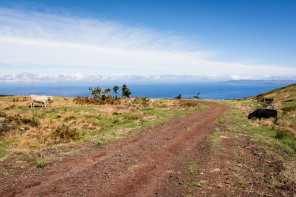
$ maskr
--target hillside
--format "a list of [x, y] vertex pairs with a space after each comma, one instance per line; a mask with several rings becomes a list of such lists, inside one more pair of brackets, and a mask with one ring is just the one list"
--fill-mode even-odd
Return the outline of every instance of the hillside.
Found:
[[100, 144], [106, 142], [120, 139], [136, 133], [141, 129], [151, 127], [168, 121], [177, 116], [188, 114], [204, 109], [205, 106], [189, 101], [167, 100], [159, 99], [151, 101], [141, 98], [124, 99], [126, 98], [115, 99], [105, 102], [98, 100], [81, 97], [73, 98], [56, 97], [48, 103], [46, 108], [41, 108], [41, 104], [37, 103], [34, 108], [30, 108], [29, 98], [24, 96], [4, 96], [0, 98], [0, 160], [10, 156], [15, 151], [25, 151], [30, 150], [35, 151], [60, 144], [77, 143], [82, 143], [86, 141], [93, 141]]
[[[104, 196], [266, 196], [296, 196], [296, 137], [292, 134], [295, 128], [294, 90], [290, 89], [293, 85], [256, 96], [258, 97], [237, 100], [201, 101], [174, 99], [166, 100], [160, 99], [147, 102], [141, 98], [125, 99], [104, 104], [84, 103], [84, 98], [56, 98], [45, 108], [28, 108], [28, 97], [0, 97], [0, 123], [9, 127], [0, 137], [0, 195], [13, 196], [17, 195], [28, 196], [61, 196], [99, 195]], [[278, 122], [269, 119], [261, 120], [248, 120], [247, 116], [252, 111], [264, 105], [263, 98], [272, 101], [269, 107], [277, 109], [279, 113]]]
[[287, 86], [276, 89], [273, 90], [265, 93], [260, 94], [255, 97], [258, 101], [259, 100], [263, 98], [269, 97], [273, 97], [277, 102], [291, 102], [296, 100], [296, 84], [292, 84], [292, 85]]
[[283, 131], [286, 130], [291, 132], [295, 134], [296, 136], [296, 84], [292, 84], [292, 85], [287, 86], [270, 91], [259, 95], [253, 98], [262, 103], [265, 99], [269, 99], [273, 100], [271, 104], [270, 105], [278, 111], [278, 125], [279, 129]]

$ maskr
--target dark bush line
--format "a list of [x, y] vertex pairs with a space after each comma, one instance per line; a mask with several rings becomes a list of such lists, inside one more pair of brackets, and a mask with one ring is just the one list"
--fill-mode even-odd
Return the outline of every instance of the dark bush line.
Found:
[[109, 104], [113, 105], [116, 104], [120, 104], [120, 99], [113, 98], [109, 98], [105, 100], [102, 99], [97, 97], [98, 98], [88, 97], [83, 97], [77, 96], [79, 97], [74, 98], [74, 102], [77, 104], [93, 104], [100, 105]]

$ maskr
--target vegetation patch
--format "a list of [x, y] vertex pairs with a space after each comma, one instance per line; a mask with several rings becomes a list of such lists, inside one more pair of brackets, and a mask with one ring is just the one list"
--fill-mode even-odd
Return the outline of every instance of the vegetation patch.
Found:
[[[245, 111], [240, 110], [256, 107], [257, 103], [249, 100], [244, 100], [240, 101], [224, 101], [220, 103], [231, 105], [232, 110], [228, 114], [219, 119], [219, 126], [209, 138], [210, 147], [207, 147], [208, 153], [201, 152], [199, 165], [203, 173], [192, 173], [191, 167], [187, 168], [187, 174], [190, 178], [187, 186], [190, 186], [193, 194], [197, 196], [211, 194], [218, 194], [232, 196], [258, 196], [262, 195], [271, 196], [293, 196], [296, 191], [294, 186], [296, 182], [296, 148], [295, 150], [296, 139], [292, 133], [288, 131], [278, 130], [277, 125], [264, 125], [262, 121], [257, 125], [252, 126], [254, 120], [248, 120]], [[198, 183], [198, 180], [204, 180], [205, 184], [202, 186], [202, 190], [197, 189], [190, 183]], [[191, 163], [195, 160], [191, 159], [187, 163]]]
[[128, 171], [134, 171], [142, 166], [140, 164], [136, 164], [134, 165], [133, 165], [129, 167], [128, 166]]
[[[144, 128], [152, 127], [167, 122], [175, 117], [193, 113], [204, 109], [206, 105], [186, 104], [192, 101], [154, 99], [152, 100], [145, 97], [128, 98], [129, 90], [125, 87], [126, 93], [124, 97], [108, 97], [109, 93], [107, 92], [107, 96], [103, 101], [101, 96], [89, 98], [78, 97], [74, 98], [55, 97], [51, 103], [45, 108], [30, 108], [29, 97], [18, 97], [12, 96], [4, 97], [0, 97], [1, 106], [0, 109], [0, 130], [1, 134], [0, 138], [1, 142], [0, 147], [0, 158], [5, 159], [13, 156], [16, 151], [40, 151], [46, 148], [54, 148], [55, 145], [69, 143], [82, 143], [87, 141], [100, 142], [104, 142], [121, 139], [126, 136], [133, 135], [139, 132]], [[5, 142], [9, 142], [9, 146], [4, 146]], [[182, 107], [180, 103], [185, 103]]]
[[79, 133], [77, 129], [75, 128], [69, 128], [71, 127], [64, 125], [60, 125], [52, 134], [52, 136], [53, 138], [56, 143], [65, 142], [76, 141], [80, 139]]

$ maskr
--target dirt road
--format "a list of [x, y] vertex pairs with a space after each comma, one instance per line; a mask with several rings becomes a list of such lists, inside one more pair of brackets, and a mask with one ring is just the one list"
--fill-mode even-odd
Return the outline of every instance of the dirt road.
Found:
[[47, 166], [43, 170], [29, 171], [13, 177], [6, 177], [6, 179], [1, 181], [0, 192], [0, 196], [178, 196], [182, 195], [184, 191], [178, 191], [174, 188], [174, 184], [182, 184], [178, 178], [183, 165], [187, 158], [194, 158], [195, 154], [194, 150], [208, 135], [212, 133], [219, 117], [225, 113], [228, 109], [227, 107], [211, 103], [206, 103], [209, 107], [201, 112], [186, 116], [177, 118], [164, 125], [157, 126], [151, 129], [147, 130], [136, 136], [119, 141], [109, 143], [100, 148], [91, 145], [79, 155], [74, 155], [71, 159], [56, 161]]

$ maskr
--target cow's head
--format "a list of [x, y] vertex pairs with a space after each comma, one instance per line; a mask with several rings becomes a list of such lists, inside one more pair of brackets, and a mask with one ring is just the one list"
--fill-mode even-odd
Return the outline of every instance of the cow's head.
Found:
[[251, 112], [248, 117], [248, 119], [252, 119], [253, 115]]
[[48, 96], [48, 101], [52, 101], [53, 99], [53, 97], [52, 96]]

